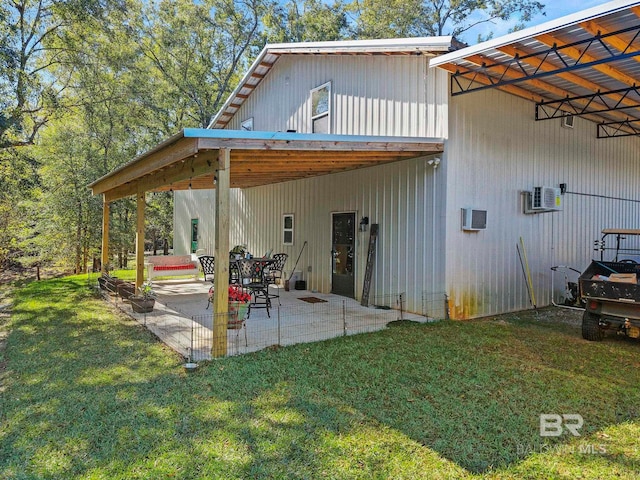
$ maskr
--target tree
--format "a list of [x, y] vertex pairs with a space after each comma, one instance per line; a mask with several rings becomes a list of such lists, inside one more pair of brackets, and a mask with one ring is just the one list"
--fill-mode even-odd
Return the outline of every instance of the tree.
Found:
[[323, 41], [341, 40], [347, 37], [349, 33], [345, 7], [341, 2], [337, 2], [332, 5], [318, 0], [305, 0], [301, 2], [292, 0], [282, 5], [275, 5], [265, 16], [263, 20], [267, 33], [268, 40], [273, 43], [288, 42]]
[[544, 3], [534, 0], [367, 0], [354, 0], [349, 7], [355, 16], [354, 34], [360, 38], [380, 38], [422, 36], [458, 35], [479, 24], [501, 20], [505, 21], [516, 17], [521, 22], [529, 21], [533, 15], [543, 11]]
[[49, 120], [59, 106], [60, 97], [67, 85], [67, 79], [63, 77], [52, 77], [47, 75], [48, 69], [59, 61], [59, 51], [52, 48], [52, 44], [61, 29], [68, 23], [60, 13], [64, 5], [53, 0], [10, 0], [3, 3], [0, 9], [0, 148], [32, 145], [38, 132]]
[[36, 160], [26, 152], [12, 149], [0, 150], [0, 268], [4, 268], [13, 262], [18, 253], [23, 252], [23, 242], [33, 235], [32, 227], [34, 223], [32, 216], [28, 214], [30, 204], [37, 200], [40, 189], [39, 177], [37, 173], [38, 165]]
[[155, 85], [161, 94], [154, 97], [154, 108], [163, 111], [166, 116], [166, 126], [171, 132], [186, 127], [206, 127], [212, 117], [222, 105], [246, 68], [251, 56], [256, 54], [263, 45], [260, 20], [266, 9], [266, 0], [204, 0], [198, 3], [187, 0], [164, 0], [157, 3], [150, 2], [144, 5], [139, 16], [125, 25], [128, 36], [133, 39], [147, 61], [139, 61], [138, 65], [148, 76], [149, 68], [156, 74]]

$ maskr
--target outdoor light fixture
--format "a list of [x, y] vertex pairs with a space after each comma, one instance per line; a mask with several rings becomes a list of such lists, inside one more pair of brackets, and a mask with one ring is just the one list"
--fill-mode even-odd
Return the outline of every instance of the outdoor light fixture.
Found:
[[361, 232], [365, 232], [369, 223], [369, 218], [365, 216], [366, 217], [362, 217], [362, 218], [359, 225], [359, 229]]
[[432, 166], [435, 170], [438, 167], [441, 161], [441, 159], [437, 157], [436, 157], [427, 161], [428, 165]]

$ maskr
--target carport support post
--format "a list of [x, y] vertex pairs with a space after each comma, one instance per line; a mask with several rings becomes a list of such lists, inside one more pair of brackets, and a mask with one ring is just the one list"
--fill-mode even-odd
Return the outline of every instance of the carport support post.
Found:
[[145, 229], [145, 192], [138, 192], [137, 197], [137, 218], [136, 241], [136, 275], [135, 284], [136, 290], [141, 286], [144, 280], [144, 251]]
[[229, 270], [229, 252], [230, 182], [230, 149], [226, 148], [219, 149], [216, 173], [215, 239], [215, 265], [213, 311], [213, 336], [212, 357], [225, 357], [227, 353], [227, 326], [228, 304]]
[[101, 273], [108, 273], [107, 270], [109, 262], [109, 232], [110, 204], [107, 200], [105, 195], [103, 195], [103, 208], [102, 231], [102, 240], [101, 263]]

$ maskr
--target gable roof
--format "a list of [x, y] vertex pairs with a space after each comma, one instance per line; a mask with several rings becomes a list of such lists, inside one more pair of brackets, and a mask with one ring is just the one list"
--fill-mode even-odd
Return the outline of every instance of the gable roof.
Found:
[[263, 49], [220, 110], [212, 119], [207, 128], [214, 129], [225, 128], [233, 116], [274, 66], [278, 59], [283, 55], [420, 55], [433, 56], [448, 52], [461, 46], [452, 36], [437, 36], [427, 37], [371, 40], [337, 41], [267, 44]]
[[636, 86], [640, 78], [640, 1], [617, 0], [441, 56], [430, 61], [430, 67], [439, 67], [451, 72], [451, 95], [455, 96], [490, 88], [496, 88], [536, 102], [536, 121], [572, 115], [579, 115], [598, 123], [598, 137], [640, 135], [640, 84]]

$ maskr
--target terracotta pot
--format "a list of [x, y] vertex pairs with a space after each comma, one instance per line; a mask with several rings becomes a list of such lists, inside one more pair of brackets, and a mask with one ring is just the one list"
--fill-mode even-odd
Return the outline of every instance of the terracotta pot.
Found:
[[129, 297], [133, 311], [137, 313], [149, 313], [153, 311], [155, 300], [154, 298], [149, 298], [145, 299], [144, 297], [133, 295]]

